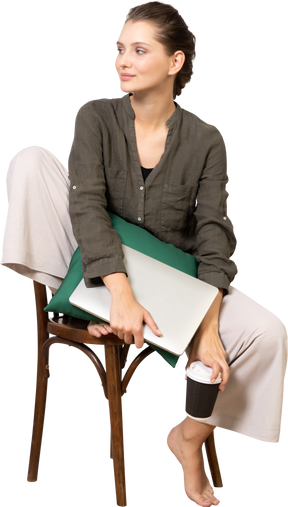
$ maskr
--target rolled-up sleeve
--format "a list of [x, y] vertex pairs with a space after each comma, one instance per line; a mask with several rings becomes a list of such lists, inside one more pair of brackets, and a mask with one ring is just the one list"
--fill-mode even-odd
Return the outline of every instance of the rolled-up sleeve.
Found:
[[74, 138], [68, 162], [70, 183], [69, 200], [69, 209], [74, 235], [80, 248], [84, 278], [86, 286], [91, 287], [102, 283], [99, 277], [116, 272], [123, 272], [127, 274], [123, 261], [122, 244], [117, 232], [113, 229], [110, 218], [106, 210], [107, 205], [106, 196], [106, 184], [103, 160], [101, 125], [96, 113], [88, 103], [80, 108], [76, 117]]
[[206, 282], [219, 288], [223, 288], [226, 292], [237, 272], [236, 264], [229, 258], [234, 252], [236, 245], [236, 240], [231, 222], [227, 215], [227, 200], [228, 194], [226, 190], [226, 185], [228, 181], [227, 172], [227, 165], [225, 144], [219, 131], [214, 126], [212, 131], [209, 135], [210, 142], [204, 168], [199, 183], [197, 197], [197, 205], [195, 213], [196, 221], [196, 227], [197, 259], [199, 263], [198, 270], [198, 278]]

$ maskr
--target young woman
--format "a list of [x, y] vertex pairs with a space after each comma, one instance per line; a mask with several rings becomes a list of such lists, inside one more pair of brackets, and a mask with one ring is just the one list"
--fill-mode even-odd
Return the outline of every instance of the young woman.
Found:
[[[111, 292], [112, 300], [110, 325], [91, 322], [88, 327], [89, 333], [96, 336], [113, 332], [127, 343], [134, 343], [140, 348], [143, 344], [142, 325], [145, 321], [156, 335], [160, 333], [147, 308], [143, 308], [134, 298], [125, 270], [120, 239], [112, 228], [107, 210], [114, 212], [126, 220], [145, 228], [160, 239], [196, 256], [199, 262], [198, 277], [220, 289], [218, 295], [186, 351], [188, 356], [187, 366], [197, 358], [213, 369], [212, 380], [222, 373], [219, 395], [212, 416], [206, 424], [187, 417], [168, 434], [168, 445], [183, 467], [186, 493], [196, 504], [207, 507], [219, 504], [205, 473], [202, 454], [202, 444], [217, 425], [263, 440], [276, 442], [279, 438], [284, 378], [287, 356], [287, 338], [285, 328], [276, 317], [230, 285], [237, 271], [231, 259], [236, 243], [232, 225], [227, 215], [225, 186], [227, 182], [225, 145], [218, 130], [179, 106], [174, 100], [191, 78], [195, 47], [195, 38], [177, 11], [169, 5], [152, 2], [131, 9], [117, 43], [118, 53], [116, 67], [124, 96], [119, 99], [93, 100], [82, 106], [77, 115], [74, 139], [69, 159], [69, 180], [64, 167], [47, 149], [32, 147], [23, 150], [12, 159], [8, 175], [9, 207], [2, 263], [56, 290], [64, 277], [72, 254], [79, 243], [81, 250], [85, 282], [88, 287], [98, 284], [100, 277]], [[69, 191], [71, 226], [67, 206]]]

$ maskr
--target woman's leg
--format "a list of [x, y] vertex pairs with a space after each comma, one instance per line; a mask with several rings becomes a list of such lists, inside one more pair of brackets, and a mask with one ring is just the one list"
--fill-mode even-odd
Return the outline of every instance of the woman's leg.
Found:
[[[288, 365], [288, 326], [286, 320], [276, 311], [238, 285], [230, 285], [228, 294], [223, 300], [220, 312], [219, 333], [227, 354], [227, 361], [230, 367], [230, 377], [224, 392], [219, 394], [211, 417], [204, 422], [196, 421], [184, 412], [179, 421], [170, 425], [165, 434], [165, 446], [169, 455], [173, 455], [181, 465], [183, 486], [191, 500], [208, 505], [207, 501], [212, 493], [208, 484], [204, 485], [203, 459], [199, 448], [214, 428], [233, 434], [260, 444], [282, 444], [286, 401]], [[219, 498], [213, 504], [218, 501], [223, 500]]]
[[219, 333], [227, 354], [226, 360], [230, 367], [230, 377], [224, 392], [219, 394], [211, 417], [207, 423], [232, 430], [263, 441], [275, 442], [279, 441], [282, 407], [284, 379], [287, 361], [287, 335], [285, 327], [275, 315], [233, 287], [230, 287], [229, 292], [223, 299], [219, 322]]
[[11, 161], [7, 176], [7, 186], [9, 206], [3, 245], [3, 255], [1, 263], [21, 274], [53, 288], [58, 289], [67, 272], [71, 258], [77, 246], [72, 229], [68, 207], [69, 178], [66, 170], [54, 155], [46, 149], [35, 146], [22, 149]]
[[219, 501], [214, 495], [213, 489], [210, 484], [204, 470], [204, 464], [202, 450], [202, 446], [205, 441], [212, 432], [215, 427], [211, 425], [206, 424], [196, 421], [187, 416], [182, 422], [171, 430], [167, 439], [168, 446], [181, 464], [183, 469], [184, 477], [185, 491], [188, 497], [198, 505], [205, 507], [209, 507], [212, 505], [218, 505]]

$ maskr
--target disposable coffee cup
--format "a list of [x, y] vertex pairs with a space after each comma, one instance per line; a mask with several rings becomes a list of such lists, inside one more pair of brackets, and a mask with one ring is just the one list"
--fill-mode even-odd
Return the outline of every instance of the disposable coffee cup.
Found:
[[186, 411], [187, 415], [196, 420], [207, 420], [212, 414], [219, 390], [219, 385], [222, 379], [220, 372], [217, 378], [212, 384], [210, 380], [212, 375], [212, 368], [206, 366], [200, 361], [192, 362], [186, 370], [187, 379], [186, 402]]

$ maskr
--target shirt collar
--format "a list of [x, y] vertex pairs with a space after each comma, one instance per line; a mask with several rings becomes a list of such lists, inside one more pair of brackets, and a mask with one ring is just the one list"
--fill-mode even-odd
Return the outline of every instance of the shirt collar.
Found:
[[[179, 104], [174, 101], [176, 108], [175, 110], [167, 121], [166, 123], [168, 127], [169, 128], [173, 126], [179, 119], [181, 115], [182, 109]], [[122, 100], [124, 108], [127, 114], [133, 119], [135, 118], [135, 113], [133, 109], [130, 100], [129, 96], [130, 98], [131, 93], [127, 93], [129, 94], [124, 95], [121, 100]]]

